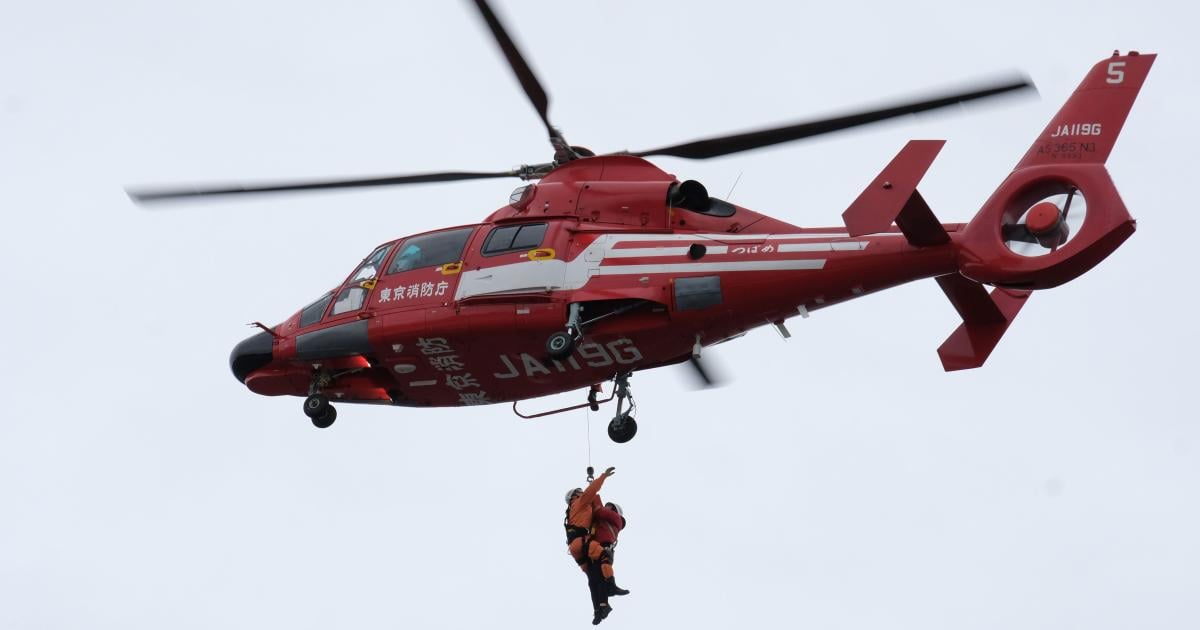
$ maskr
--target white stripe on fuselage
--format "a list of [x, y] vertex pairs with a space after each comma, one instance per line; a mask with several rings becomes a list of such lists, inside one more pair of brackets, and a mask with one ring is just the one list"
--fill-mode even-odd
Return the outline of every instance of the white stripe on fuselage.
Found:
[[618, 275], [668, 273], [723, 272], [787, 270], [811, 270], [823, 268], [826, 259], [795, 259], [791, 260], [766, 260], [699, 263], [686, 263], [600, 266], [597, 275]]
[[868, 243], [865, 241], [833, 241], [835, 242], [813, 243], [783, 243], [778, 245], [777, 250], [782, 253], [824, 251], [857, 251], [864, 250]]
[[[677, 256], [686, 256], [689, 252], [690, 247], [653, 247], [649, 248], [618, 248], [610, 249], [605, 252], [605, 258], [631, 258]], [[710, 255], [722, 255], [728, 253], [729, 246], [706, 246], [706, 253]]]
[[[852, 238], [845, 232], [820, 232], [818, 233], [788, 233], [766, 234], [734, 234], [724, 233], [702, 234], [608, 234], [604, 236], [612, 236], [621, 238], [619, 242], [640, 241], [652, 242], [665, 241], [701, 241], [734, 242], [743, 241], [829, 239], [843, 239]], [[864, 236], [876, 237], [891, 236], [904, 236], [898, 232], [883, 232]]]
[[[602, 265], [604, 259], [679, 257], [687, 255], [689, 247], [641, 247], [617, 248], [620, 243], [691, 241], [706, 245], [706, 255], [726, 255], [731, 248], [726, 245], [709, 245], [705, 242], [802, 240], [817, 239], [849, 239], [845, 232], [781, 234], [602, 234], [570, 262], [557, 259], [527, 261], [463, 272], [455, 294], [456, 301], [480, 295], [557, 290], [574, 290], [584, 287], [593, 276], [638, 275], [670, 273], [775, 271], [779, 270], [818, 270], [823, 268], [826, 259], [779, 259], [619, 265]], [[778, 253], [841, 251], [866, 249], [867, 241], [833, 241], [821, 243], [780, 243], [776, 247]]]

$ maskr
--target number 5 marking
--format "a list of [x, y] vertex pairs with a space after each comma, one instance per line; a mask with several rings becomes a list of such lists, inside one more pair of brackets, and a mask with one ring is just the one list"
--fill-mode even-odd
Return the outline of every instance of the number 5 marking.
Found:
[[1122, 84], [1125, 74], [1122, 68], [1126, 66], [1126, 61], [1113, 61], [1108, 65], [1106, 82], [1109, 84]]

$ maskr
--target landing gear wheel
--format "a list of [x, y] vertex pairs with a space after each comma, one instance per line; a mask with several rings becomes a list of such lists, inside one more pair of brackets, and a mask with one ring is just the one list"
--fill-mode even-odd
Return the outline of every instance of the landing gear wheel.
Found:
[[322, 429], [328, 428], [335, 422], [337, 415], [336, 409], [327, 403], [324, 412], [317, 416], [312, 418], [312, 422], [315, 427]]
[[608, 435], [615, 443], [624, 443], [628, 442], [636, 435], [637, 429], [637, 425], [636, 420], [631, 416], [625, 415], [611, 420], [608, 429]]
[[305, 415], [311, 419], [315, 419], [324, 414], [327, 410], [332, 409], [329, 402], [328, 398], [320, 394], [315, 394], [307, 397], [303, 404], [303, 410]]
[[545, 347], [548, 354], [552, 359], [559, 360], [567, 358], [573, 351], [575, 347], [575, 340], [573, 336], [567, 332], [563, 331], [559, 331], [550, 335], [546, 342]]

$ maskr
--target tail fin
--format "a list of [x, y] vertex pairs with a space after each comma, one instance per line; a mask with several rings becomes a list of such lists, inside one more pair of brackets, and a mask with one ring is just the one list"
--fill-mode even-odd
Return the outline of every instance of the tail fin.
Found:
[[963, 231], [959, 250], [960, 272], [978, 282], [1017, 289], [1052, 288], [1078, 277], [1109, 255], [1134, 231], [1135, 223], [1122, 202], [1104, 165], [1156, 55], [1131, 54], [1112, 57], [1096, 64], [1014, 169]]
[[945, 371], [951, 371], [976, 368], [982, 366], [1032, 292], [997, 288], [989, 294], [981, 285], [955, 273], [935, 279], [964, 321], [943, 343], [937, 350]]
[[1035, 166], [1070, 163], [1075, 164], [1105, 164], [1155, 58], [1154, 54], [1141, 55], [1135, 51], [1123, 56], [1115, 55], [1096, 64], [1087, 75], [1070, 98], [1053, 118], [1014, 170]]
[[[1096, 64], [1009, 175], [962, 232], [957, 251], [961, 277], [938, 278], [940, 284], [965, 321], [938, 350], [946, 370], [962, 369], [981, 366], [1033, 289], [1052, 288], [1080, 276], [1108, 256], [1134, 232], [1136, 224], [1127, 211], [1104, 165], [1156, 56], [1133, 53], [1117, 55]], [[982, 284], [996, 285], [989, 296]]]

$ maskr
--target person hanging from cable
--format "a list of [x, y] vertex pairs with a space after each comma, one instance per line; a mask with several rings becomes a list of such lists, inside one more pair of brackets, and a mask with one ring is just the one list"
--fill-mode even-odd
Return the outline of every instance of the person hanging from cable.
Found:
[[599, 561], [604, 551], [603, 547], [592, 538], [593, 516], [595, 509], [604, 507], [598, 493], [605, 480], [615, 473], [615, 468], [609, 467], [601, 475], [590, 482], [586, 489], [575, 488], [567, 492], [566, 499], [567, 507], [564, 522], [569, 553], [583, 572], [587, 575], [594, 613], [593, 625], [599, 624], [611, 611], [608, 601], [607, 588]]
[[603, 550], [598, 561], [600, 568], [606, 595], [611, 596], [620, 596], [627, 595], [631, 592], [616, 585], [612, 564], [619, 533], [625, 528], [626, 522], [623, 511], [618, 504], [610, 502], [593, 510], [592, 540], [601, 545]]

